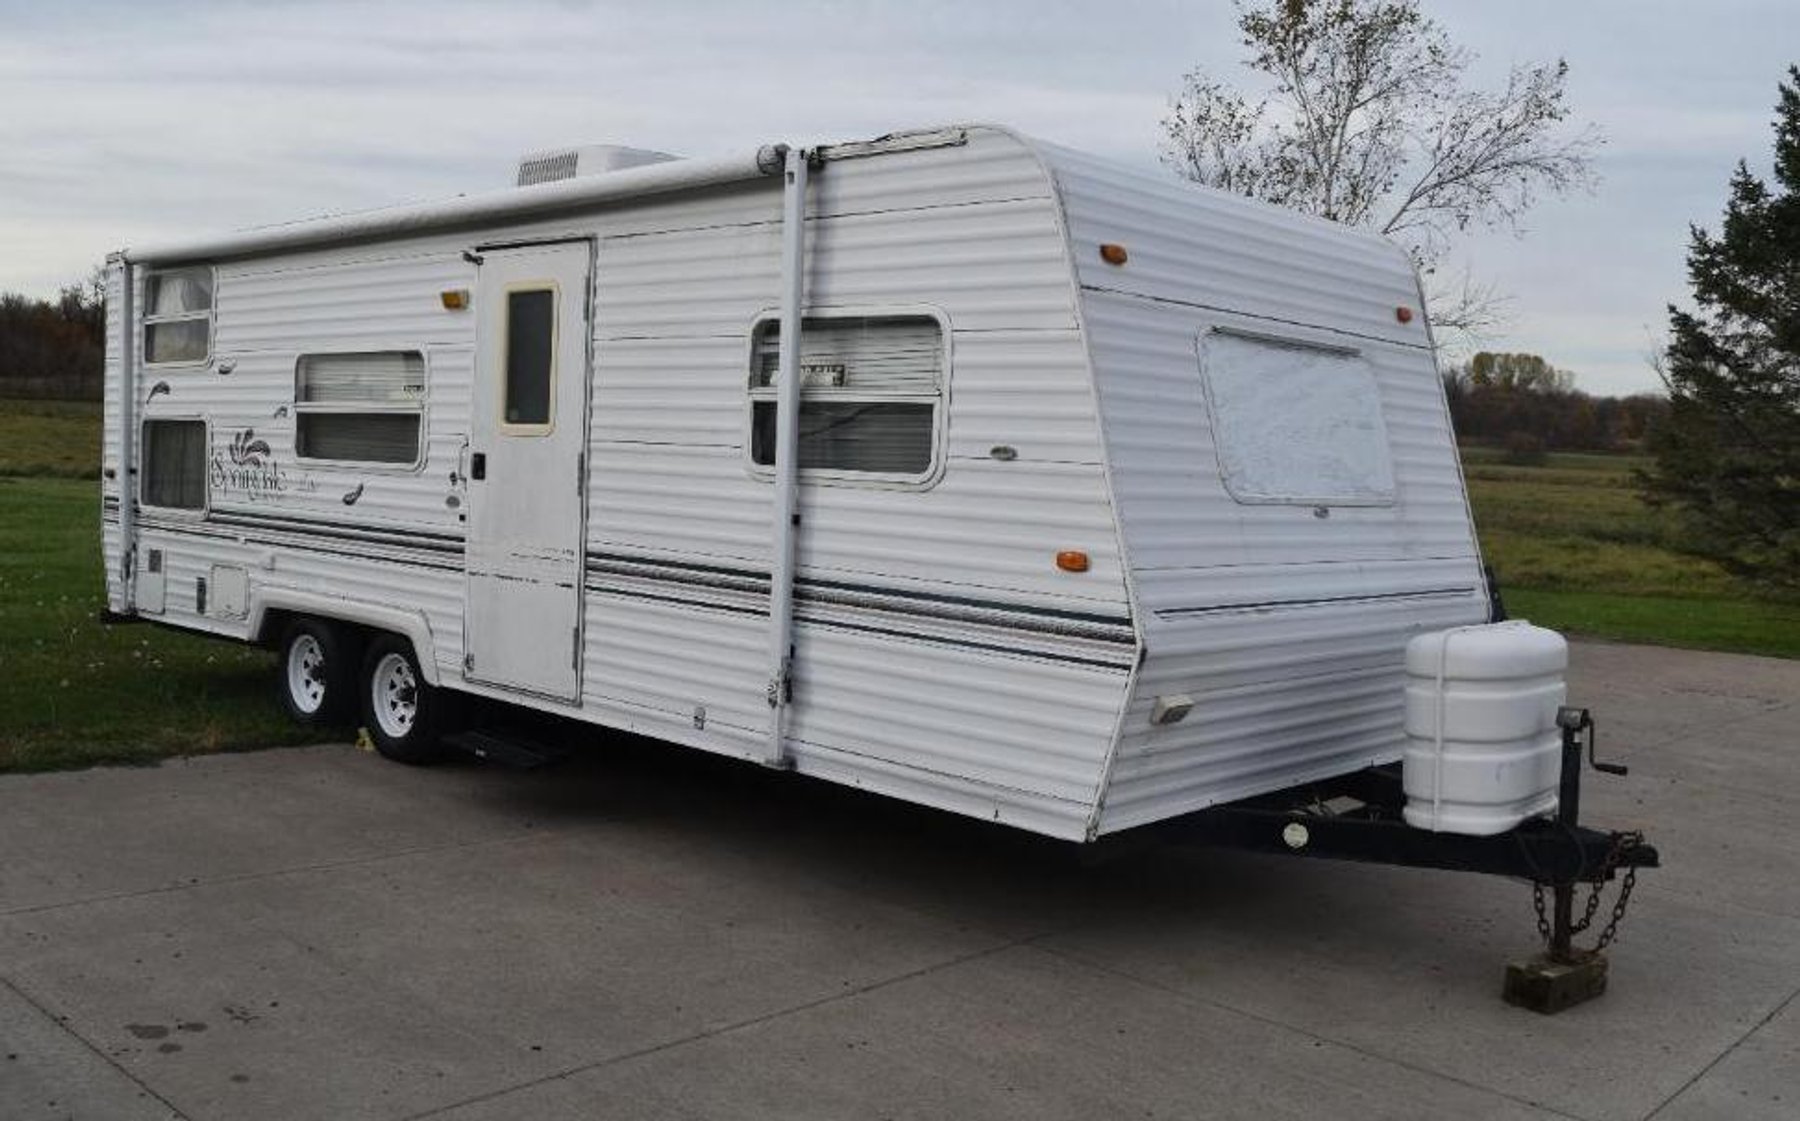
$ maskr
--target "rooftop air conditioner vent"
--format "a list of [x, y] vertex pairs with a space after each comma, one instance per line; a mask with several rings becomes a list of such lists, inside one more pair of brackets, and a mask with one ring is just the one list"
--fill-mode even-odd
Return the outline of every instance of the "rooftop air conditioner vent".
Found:
[[591, 145], [581, 147], [532, 153], [523, 156], [518, 163], [516, 184], [521, 187], [591, 175], [597, 175], [645, 165], [673, 160], [679, 158], [664, 152], [611, 145]]

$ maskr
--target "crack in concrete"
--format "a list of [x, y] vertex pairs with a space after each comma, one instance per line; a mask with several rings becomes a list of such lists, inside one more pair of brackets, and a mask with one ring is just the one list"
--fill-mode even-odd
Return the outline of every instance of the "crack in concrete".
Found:
[[[1705, 726], [1705, 732], [1711, 734], [1800, 707], [1800, 701], [1776, 701], [1771, 707]], [[1661, 747], [1671, 745], [1684, 738], [1693, 736], [1697, 729], [1677, 729], [1665, 734], [1638, 741], [1637, 747]]]
[[1742, 1035], [1706, 1064], [1645, 1116], [1642, 1121], [1652, 1121], [1753, 1036], [1759, 1032], [1790, 1006], [1800, 995], [1800, 989], [1796, 989]]
[[55, 1028], [66, 1034], [141, 1091], [167, 1109], [176, 1121], [191, 1121], [188, 1114], [108, 1055], [101, 1048], [77, 1031], [67, 1022], [50, 1011], [47, 1006], [21, 987], [9, 977], [0, 974], [0, 984], [34, 1010]]
[[847, 990], [648, 1046], [606, 1057], [406, 1116], [399, 1121], [424, 1121], [428, 1118], [439, 1117], [458, 1109], [495, 1100], [536, 1087], [752, 1028], [790, 1016], [870, 993], [942, 970], [982, 959], [1028, 944], [1042, 933], [954, 957]]
[[1093, 961], [1076, 953], [1039, 945], [1041, 951], [1078, 965], [1100, 971], [1162, 994], [1183, 1003], [1200, 1005], [1237, 1015], [1319, 1042], [1342, 1048], [1365, 1058], [1452, 1083], [1517, 1104], [1566, 1121], [1594, 1121], [1589, 1118], [1439, 1070], [1378, 1052], [1355, 1043], [1292, 1024], [1278, 1018], [1214, 999], [1181, 991], [1106, 963]]
[[5, 918], [44, 913], [105, 903], [193, 891], [209, 887], [247, 883], [287, 876], [325, 872], [417, 856], [462, 850], [501, 846], [526, 841], [560, 836], [559, 831], [534, 828], [525, 833], [476, 841], [449, 842], [318, 863], [232, 874], [155, 887], [117, 892], [50, 903], [36, 904], [0, 911], [0, 918]]

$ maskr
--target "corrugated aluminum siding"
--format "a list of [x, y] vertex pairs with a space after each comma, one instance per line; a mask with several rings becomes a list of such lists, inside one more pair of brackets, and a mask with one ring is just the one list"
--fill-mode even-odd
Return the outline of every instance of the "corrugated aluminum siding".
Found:
[[[140, 375], [141, 386], [168, 380], [147, 415], [208, 417], [213, 458], [234, 469], [230, 448], [265, 443], [281, 484], [215, 487], [210, 518], [146, 517], [143, 541], [168, 553], [168, 622], [242, 637], [245, 624], [195, 614], [194, 587], [215, 562], [247, 567], [254, 592], [287, 586], [422, 612], [444, 680], [461, 680], [463, 594], [459, 466], [469, 427], [476, 316], [442, 309], [440, 290], [477, 288], [467, 248], [543, 237], [597, 239], [583, 698], [575, 716], [727, 754], [759, 755], [770, 715], [765, 699], [771, 484], [747, 457], [751, 324], [779, 303], [780, 185], [767, 179], [495, 228], [241, 259], [218, 266], [213, 363]], [[933, 310], [950, 332], [938, 473], [928, 485], [803, 485], [793, 756], [800, 771], [1068, 838], [1087, 833], [1136, 651], [1061, 220], [1047, 176], [1032, 149], [1004, 132], [976, 129], [961, 144], [829, 162], [812, 180], [807, 299], [811, 307]], [[426, 356], [425, 450], [416, 468], [301, 464], [293, 457], [295, 364], [303, 353], [419, 350]], [[1058, 572], [1053, 557], [1068, 548], [1091, 554], [1088, 574]]]
[[[1146, 655], [1124, 721], [1098, 825], [1104, 833], [1396, 758], [1401, 751], [1402, 650], [1412, 633], [1483, 619], [1487, 605], [1452, 435], [1422, 320], [1398, 324], [1394, 308], [1419, 304], [1415, 279], [1401, 250], [1365, 234], [1046, 146], [1067, 219], [1088, 347], [1094, 364], [1111, 478]], [[1218, 328], [1356, 350], [1374, 368], [1398, 492], [1392, 505], [1311, 507], [1237, 502], [1225, 489], [1212, 439], [1197, 354], [1200, 337]], [[1157, 695], [1193, 696], [1194, 710], [1179, 724], [1154, 728], [1148, 718]], [[1097, 251], [1104, 241], [1127, 246], [1126, 266], [1105, 264]]]
[[[827, 163], [814, 179], [808, 251], [808, 307], [936, 312], [949, 324], [951, 360], [944, 392], [942, 473], [928, 486], [809, 483], [802, 487], [795, 706], [790, 726], [798, 770], [1070, 838], [1086, 833], [1134, 655], [1124, 581], [1063, 239], [1047, 176], [1029, 148], [1001, 132], [974, 130], [967, 144]], [[767, 723], [766, 583], [772, 544], [770, 481], [747, 458], [750, 326], [779, 303], [779, 197], [771, 190], [762, 221], [602, 238], [599, 252], [590, 552], [656, 566], [689, 562], [740, 575], [741, 592], [722, 574], [658, 602], [642, 576], [591, 573], [587, 686], [592, 696], [649, 706], [685, 723], [704, 710], [706, 732], [680, 731], [684, 741], [748, 756], [758, 753]], [[930, 621], [917, 611], [807, 598], [818, 585], [916, 596], [921, 607], [948, 602], [1110, 618], [1115, 637], [1107, 642]], [[1094, 567], [1079, 577], [1055, 569], [1057, 550], [1088, 550]], [[990, 454], [999, 445], [1017, 452], [1008, 462]]]
[[104, 276], [107, 319], [104, 343], [101, 459], [102, 471], [101, 486], [102, 508], [101, 537], [104, 587], [108, 609], [116, 611], [124, 610], [124, 588], [118, 561], [124, 544], [116, 511], [122, 488], [131, 477], [129, 467], [121, 459], [122, 355], [123, 266], [116, 260], [106, 265]]

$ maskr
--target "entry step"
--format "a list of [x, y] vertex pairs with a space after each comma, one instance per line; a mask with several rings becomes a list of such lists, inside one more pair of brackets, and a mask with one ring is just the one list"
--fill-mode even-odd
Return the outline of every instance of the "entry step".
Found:
[[528, 769], [544, 766], [564, 759], [569, 753], [567, 749], [544, 743], [508, 729], [462, 731], [445, 737], [444, 743], [483, 760], [515, 768]]

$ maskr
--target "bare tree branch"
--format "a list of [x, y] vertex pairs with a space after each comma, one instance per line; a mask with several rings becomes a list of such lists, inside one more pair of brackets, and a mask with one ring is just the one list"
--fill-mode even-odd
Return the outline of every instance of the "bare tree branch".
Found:
[[1450, 356], [1472, 353], [1511, 322], [1513, 298], [1500, 290], [1494, 283], [1475, 280], [1471, 272], [1465, 269], [1460, 274], [1447, 280], [1433, 274], [1427, 277], [1425, 296], [1434, 337], [1440, 349]]
[[[1263, 78], [1264, 91], [1244, 94], [1202, 71], [1190, 73], [1164, 121], [1164, 160], [1189, 179], [1349, 224], [1371, 226], [1404, 243], [1422, 270], [1430, 271], [1471, 227], [1521, 229], [1522, 218], [1543, 193], [1561, 194], [1593, 184], [1592, 158], [1603, 137], [1591, 124], [1569, 131], [1565, 61], [1515, 66], [1502, 87], [1489, 91], [1464, 86], [1472, 56], [1418, 9], [1418, 0], [1269, 0], [1254, 8], [1237, 1], [1247, 67]], [[1490, 290], [1478, 300], [1466, 282], [1443, 308], [1434, 303], [1436, 323], [1453, 333], [1489, 328], [1498, 322], [1496, 296]]]

